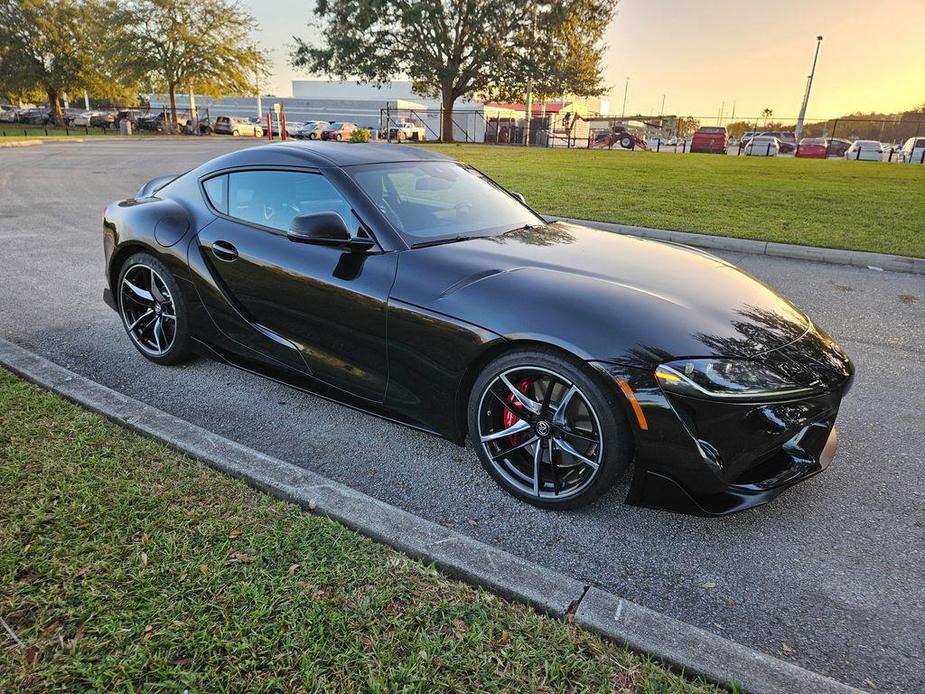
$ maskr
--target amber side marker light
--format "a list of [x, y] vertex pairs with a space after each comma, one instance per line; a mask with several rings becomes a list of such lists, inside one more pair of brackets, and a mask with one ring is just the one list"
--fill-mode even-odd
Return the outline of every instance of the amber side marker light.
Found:
[[639, 426], [641, 430], [646, 431], [648, 430], [648, 425], [643, 411], [633, 391], [626, 381], [622, 379], [617, 379], [617, 382], [620, 388], [626, 396], [630, 403], [637, 420]]

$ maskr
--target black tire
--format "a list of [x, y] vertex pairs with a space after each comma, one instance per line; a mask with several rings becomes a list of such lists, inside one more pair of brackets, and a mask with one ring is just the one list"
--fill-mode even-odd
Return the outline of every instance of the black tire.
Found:
[[236, 129], [234, 130], [233, 130], [231, 134], [236, 137], [240, 135], [240, 132]]
[[341, 141], [342, 139], [342, 135], [339, 133], [334, 136], [335, 141]]
[[[612, 487], [628, 468], [632, 459], [632, 436], [621, 401], [615, 391], [608, 388], [588, 366], [553, 349], [535, 348], [508, 352], [491, 361], [476, 379], [468, 400], [468, 422], [469, 438], [483, 466], [504, 490], [517, 498], [540, 508], [566, 510], [590, 504]], [[536, 380], [538, 395], [556, 378], [566, 382], [549, 389], [575, 387], [578, 393], [572, 399], [562, 396], [557, 405], [566, 400], [565, 410], [577, 407], [588, 415], [586, 420], [594, 425], [586, 431], [598, 443], [587, 443], [581, 452], [596, 459], [597, 468], [584, 464], [557, 444], [564, 438], [569, 445], [581, 446], [582, 437], [572, 438], [555, 424], [548, 438], [540, 438], [539, 420], [545, 418], [548, 423], [554, 422], [557, 416], [551, 409], [519, 434], [484, 442], [483, 436], [495, 436], [509, 425], [505, 422], [491, 425], [492, 418], [509, 417], [514, 410], [506, 405], [498, 405], [497, 387], [504, 393], [501, 376], [522, 373], [550, 374], [545, 382]], [[530, 438], [550, 444], [539, 455], [541, 472], [531, 490], [529, 480], [517, 476], [516, 466], [523, 463], [529, 468], [539, 446], [527, 447]], [[567, 492], [559, 487], [562, 470], [568, 470], [567, 475], [575, 474], [580, 483]], [[581, 431], [567, 421], [566, 426], [575, 433]], [[523, 414], [510, 418], [519, 424]], [[510, 459], [521, 455], [520, 463]], [[522, 450], [508, 454], [516, 446]], [[548, 450], [549, 462], [543, 462]], [[543, 468], [548, 472], [544, 480]], [[581, 474], [588, 474], [582, 482]]]
[[[152, 362], [163, 365], [175, 365], [186, 361], [192, 356], [188, 309], [180, 287], [168, 269], [157, 257], [147, 252], [140, 252], [132, 255], [125, 261], [120, 269], [117, 283], [113, 290], [125, 330], [131, 342], [142, 355]], [[133, 330], [130, 323], [137, 323], [140, 314], [146, 310], [143, 298], [132, 298], [134, 293], [124, 287], [128, 275], [129, 281], [150, 294], [159, 294], [164, 301], [152, 300], [162, 308], [157, 309], [155, 319], [162, 317], [163, 328], [156, 337], [160, 346], [162, 335], [164, 349], [155, 351], [153, 346], [146, 344], [154, 338], [147, 331], [140, 337], [136, 334], [148, 329], [146, 322], [139, 323], [140, 327]], [[162, 287], [155, 292], [150, 292], [150, 283], [145, 287], [144, 280], [145, 275], [151, 277], [150, 271], [154, 272], [166, 288], [167, 294]], [[168, 315], [174, 315], [172, 332], [168, 326]], [[152, 327], [155, 331], [158, 327], [152, 323]], [[140, 282], [136, 281], [137, 276], [141, 278]]]
[[621, 147], [625, 149], [633, 149], [634, 145], [632, 138], [628, 137], [629, 136], [624, 136], [620, 141]]

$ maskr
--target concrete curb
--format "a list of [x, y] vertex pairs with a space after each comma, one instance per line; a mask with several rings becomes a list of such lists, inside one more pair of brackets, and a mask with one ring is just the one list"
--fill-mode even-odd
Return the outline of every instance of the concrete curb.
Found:
[[39, 139], [29, 139], [27, 140], [15, 140], [8, 142], [4, 142], [0, 139], [0, 148], [6, 148], [23, 147], [39, 145], [43, 142]]
[[701, 248], [813, 261], [916, 274], [925, 274], [925, 258], [918, 258], [859, 251], [823, 248], [685, 232], [552, 216], [546, 216], [547, 219], [574, 223], [608, 231], [657, 240], [674, 242]]
[[812, 691], [818, 694], [860, 694], [860, 690], [732, 642], [520, 558], [419, 517], [302, 468], [265, 455], [94, 382], [0, 338], [0, 364], [16, 374], [105, 417], [241, 480], [264, 492], [334, 520], [416, 558], [435, 563], [444, 572], [483, 587], [507, 599], [524, 602], [557, 618], [573, 613], [578, 624], [693, 675], [701, 675], [721, 685], [762, 694], [787, 694]]

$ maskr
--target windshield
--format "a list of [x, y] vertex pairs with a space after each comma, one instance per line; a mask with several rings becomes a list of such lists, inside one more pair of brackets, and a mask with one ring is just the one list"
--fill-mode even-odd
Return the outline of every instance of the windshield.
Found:
[[504, 190], [476, 171], [451, 161], [429, 161], [425, 162], [400, 162], [348, 168], [349, 172], [360, 187], [409, 245], [459, 237], [486, 236], [545, 222]]

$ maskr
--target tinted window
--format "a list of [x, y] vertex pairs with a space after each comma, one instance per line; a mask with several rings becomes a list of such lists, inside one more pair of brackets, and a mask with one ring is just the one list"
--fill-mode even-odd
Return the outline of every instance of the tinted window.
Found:
[[358, 184], [398, 231], [411, 243], [460, 236], [489, 235], [529, 225], [542, 224], [542, 220], [500, 188], [479, 174], [453, 162], [432, 161], [395, 163], [349, 168]]
[[216, 210], [223, 213], [227, 213], [227, 176], [223, 175], [208, 179], [202, 184], [209, 201]]
[[249, 171], [228, 174], [228, 215], [244, 221], [284, 231], [288, 231], [293, 217], [320, 212], [336, 212], [341, 216], [352, 234], [356, 234], [358, 224], [349, 204], [321, 174], [280, 171]]

